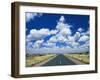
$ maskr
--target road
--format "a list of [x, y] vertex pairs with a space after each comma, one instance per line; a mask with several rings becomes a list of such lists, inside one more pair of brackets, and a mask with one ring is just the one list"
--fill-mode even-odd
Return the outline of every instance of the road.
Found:
[[56, 57], [49, 61], [44, 64], [41, 65], [43, 66], [52, 66], [65, 65], [75, 65], [75, 62], [74, 62], [68, 58], [61, 54], [59, 55], [56, 56]]

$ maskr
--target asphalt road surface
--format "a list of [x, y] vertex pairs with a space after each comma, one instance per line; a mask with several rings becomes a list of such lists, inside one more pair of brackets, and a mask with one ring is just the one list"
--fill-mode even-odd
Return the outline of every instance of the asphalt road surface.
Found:
[[64, 56], [65, 55], [59, 54], [61, 55], [57, 55], [56, 57], [42, 65], [43, 66], [52, 66], [65, 65], [75, 65], [75, 63], [71, 60]]

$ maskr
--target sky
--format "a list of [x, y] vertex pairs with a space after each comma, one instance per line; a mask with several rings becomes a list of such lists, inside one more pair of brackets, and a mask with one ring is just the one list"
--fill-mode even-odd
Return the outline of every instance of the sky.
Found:
[[89, 15], [85, 15], [69, 14], [60, 14], [44, 13], [26, 12], [25, 14], [26, 30], [26, 53], [31, 54], [39, 54], [54, 53], [58, 54], [71, 53], [76, 53], [89, 52], [89, 21]]

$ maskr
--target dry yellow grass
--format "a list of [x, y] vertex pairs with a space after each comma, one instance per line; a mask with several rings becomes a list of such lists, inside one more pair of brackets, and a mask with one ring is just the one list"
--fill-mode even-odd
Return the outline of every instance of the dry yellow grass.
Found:
[[54, 54], [46, 54], [48, 55], [37, 56], [33, 56], [35, 55], [27, 57], [26, 58], [26, 67], [30, 67], [35, 65], [36, 64], [48, 59], [56, 55]]
[[71, 57], [81, 61], [85, 63], [89, 64], [89, 54], [83, 54], [85, 53], [81, 54], [75, 53], [73, 54], [66, 54], [65, 56]]

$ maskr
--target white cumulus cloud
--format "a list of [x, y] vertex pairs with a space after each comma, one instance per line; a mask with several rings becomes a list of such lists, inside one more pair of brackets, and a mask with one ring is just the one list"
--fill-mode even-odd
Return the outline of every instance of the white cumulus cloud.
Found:
[[34, 17], [38, 17], [42, 16], [42, 13], [29, 13], [31, 12], [28, 13], [27, 11], [26, 16], [26, 21], [31, 21], [29, 20], [36, 18]]
[[[31, 29], [29, 34], [28, 34], [26, 38], [27, 44], [27, 52], [34, 53], [32, 54], [40, 53], [38, 54], [43, 53], [59, 53], [57, 54], [62, 53], [76, 53], [85, 52], [89, 50], [89, 28], [85, 33], [84, 30], [82, 28], [78, 28], [76, 32], [73, 34], [72, 35], [72, 31], [71, 29], [72, 25], [67, 24], [65, 20], [64, 16], [61, 16], [55, 28], [55, 29], [50, 30], [45, 28], [41, 28], [40, 30], [32, 29]], [[57, 44], [58, 41], [61, 44], [66, 44], [63, 46], [64, 45], [58, 46]], [[84, 42], [85, 43], [81, 45], [80, 42]], [[49, 38], [45, 40], [44, 38], [47, 38], [45, 37]], [[30, 16], [32, 16], [31, 13]], [[34, 15], [36, 15], [35, 13]], [[48, 36], [50, 37], [47, 37]]]
[[49, 42], [45, 42], [43, 45], [46, 47], [51, 47], [52, 48], [56, 46], [56, 43]]
[[51, 30], [43, 28], [39, 30], [33, 29], [31, 29], [29, 34], [27, 35], [27, 39], [25, 40], [29, 41], [34, 40], [39, 40], [45, 38], [47, 36], [56, 34], [58, 31], [56, 30]]
[[57, 40], [56, 36], [52, 36], [48, 41], [49, 42], [57, 42]]
[[85, 42], [89, 40], [89, 36], [85, 35], [84, 34], [81, 38], [80, 36], [79, 42]]
[[67, 38], [61, 34], [56, 34], [56, 35], [51, 37], [48, 41], [49, 42], [54, 42], [52, 43], [57, 42], [62, 42], [63, 43], [67, 41]]
[[70, 35], [72, 34], [70, 27], [71, 29], [71, 25], [70, 25], [66, 23], [65, 24], [65, 20], [64, 16], [61, 16], [58, 22], [57, 23], [56, 29], [59, 30], [60, 34], [65, 35], [63, 36]]
[[52, 30], [51, 29], [50, 34], [55, 34], [59, 31], [57, 30]]
[[59, 20], [61, 22], [65, 22], [65, 20], [64, 16], [61, 16]]
[[79, 33], [80, 32], [85, 31], [81, 28], [78, 28]]
[[42, 44], [44, 41], [45, 40], [37, 40], [33, 45], [32, 47], [35, 48], [39, 48]]
[[75, 41], [79, 39], [81, 35], [81, 33], [77, 32], [76, 32], [74, 36], [74, 39]]
[[49, 29], [45, 29], [43, 28], [39, 30], [34, 29], [30, 30], [30, 34], [28, 35], [27, 36], [27, 40], [31, 41], [32, 40], [39, 40], [45, 37], [46, 36], [50, 35], [50, 33]]

